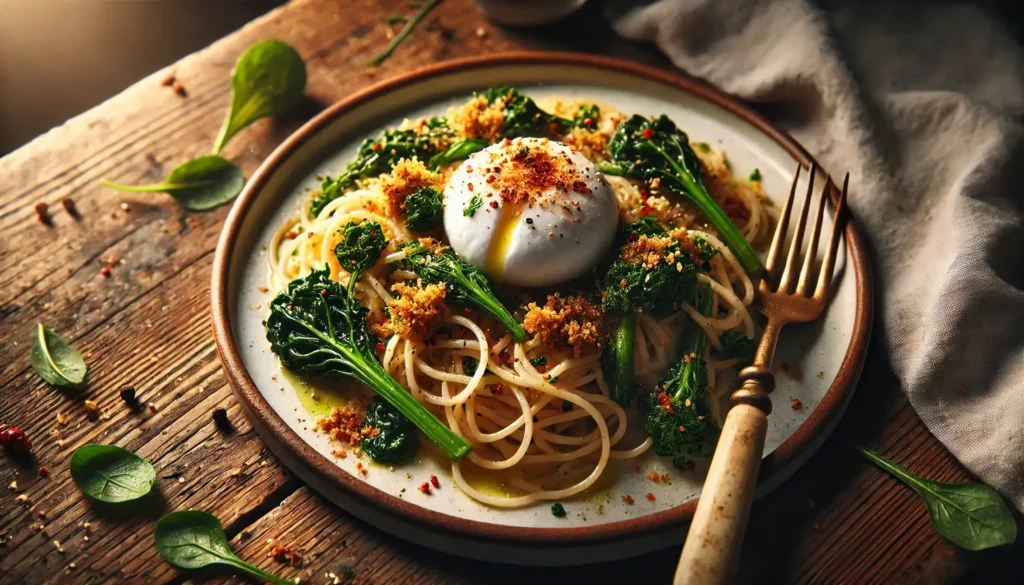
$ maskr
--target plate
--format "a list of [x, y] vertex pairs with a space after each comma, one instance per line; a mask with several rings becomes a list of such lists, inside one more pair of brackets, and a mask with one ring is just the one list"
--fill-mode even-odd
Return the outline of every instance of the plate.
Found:
[[[594, 56], [553, 53], [517, 53], [445, 62], [375, 85], [328, 108], [287, 139], [256, 171], [231, 211], [216, 251], [212, 288], [213, 315], [218, 348], [231, 385], [260, 436], [285, 465], [316, 490], [352, 514], [402, 538], [442, 551], [483, 559], [532, 564], [574, 564], [630, 556], [680, 542], [695, 509], [708, 461], [700, 461], [693, 472], [682, 472], [650, 453], [640, 460], [638, 473], [630, 466], [602, 480], [586, 494], [563, 502], [569, 517], [555, 518], [546, 504], [515, 510], [492, 508], [467, 498], [450, 479], [450, 465], [425, 456], [395, 470], [371, 465], [365, 476], [355, 470], [356, 458], [335, 459], [325, 436], [313, 430], [317, 405], [284, 375], [266, 340], [262, 323], [271, 297], [263, 288], [268, 278], [267, 246], [278, 225], [296, 212], [300, 201], [319, 185], [317, 175], [336, 174], [351, 160], [360, 141], [408, 118], [441, 114], [475, 91], [496, 85], [512, 85], [536, 99], [551, 96], [588, 97], [627, 113], [667, 114], [695, 140], [708, 142], [725, 151], [737, 175], [760, 169], [766, 194], [777, 201], [786, 195], [797, 165], [810, 166], [812, 159], [794, 140], [735, 99], [695, 79], [627, 62]], [[846, 227], [832, 301], [824, 317], [814, 324], [786, 326], [776, 356], [776, 388], [757, 495], [774, 489], [814, 452], [838, 421], [852, 393], [866, 352], [872, 313], [870, 274], [865, 245], [852, 220]], [[435, 474], [443, 486], [426, 496], [415, 488]], [[646, 478], [651, 471], [670, 474], [671, 482], [655, 484]], [[720, 391], [729, 392], [731, 380], [721, 380]], [[624, 503], [623, 495], [631, 495], [635, 504]]]

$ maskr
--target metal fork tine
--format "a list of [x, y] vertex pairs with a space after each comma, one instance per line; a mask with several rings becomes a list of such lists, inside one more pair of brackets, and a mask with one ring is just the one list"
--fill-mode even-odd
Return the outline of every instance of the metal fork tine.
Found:
[[780, 292], [788, 292], [790, 287], [791, 281], [796, 272], [796, 261], [800, 251], [811, 197], [813, 193], [816, 165], [812, 163], [809, 179], [807, 191], [802, 207], [800, 216], [795, 228], [795, 232], [792, 239], [785, 267], [777, 287]]
[[841, 234], [839, 227], [845, 207], [849, 178], [849, 172], [845, 176], [841, 194], [837, 203], [830, 235], [829, 247], [824, 258], [817, 286], [814, 295], [816, 299], [823, 300], [827, 298], [829, 288], [835, 263], [838, 246]]
[[785, 235], [788, 228], [789, 218], [796, 189], [800, 177], [801, 165], [798, 163], [789, 194], [780, 214], [778, 223], [770, 247], [766, 263], [766, 268], [768, 275], [767, 279], [771, 283], [777, 282], [778, 278], [778, 265], [785, 239]]
[[830, 178], [827, 173], [817, 208], [813, 228], [809, 237], [808, 247], [800, 274], [795, 293], [806, 296], [810, 295], [810, 283], [809, 274], [814, 264], [817, 251], [817, 247], [824, 210], [827, 199], [828, 187], [830, 183]]

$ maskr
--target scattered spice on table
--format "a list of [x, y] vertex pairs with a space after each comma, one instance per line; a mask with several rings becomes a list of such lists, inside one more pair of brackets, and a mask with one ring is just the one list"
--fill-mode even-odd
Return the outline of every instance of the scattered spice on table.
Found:
[[181, 97], [185, 98], [188, 94], [186, 89], [183, 84], [179, 81], [175, 80], [172, 85], [172, 88], [175, 93]]
[[60, 201], [63, 207], [68, 214], [74, 217], [78, 217], [78, 212], [73, 199], [69, 197], [65, 197]]
[[134, 387], [130, 385], [126, 385], [121, 388], [119, 392], [119, 397], [131, 408], [137, 408], [139, 405], [136, 394], [136, 391]]
[[433, 487], [436, 488], [440, 488], [440, 485], [439, 480], [436, 475], [432, 475], [430, 478], [430, 482]]
[[628, 495], [623, 495], [621, 498], [623, 502], [630, 505], [634, 504], [634, 500], [631, 496], [627, 494]]
[[648, 492], [645, 496], [647, 500], [652, 502], [656, 500], [656, 496], [652, 493]]
[[44, 224], [50, 224], [50, 219], [48, 213], [48, 205], [44, 202], [40, 201], [35, 204], [34, 208], [37, 218], [37, 222]]
[[32, 451], [32, 444], [30, 439], [26, 433], [16, 427], [4, 425], [0, 425], [0, 446], [12, 452], [27, 454]]
[[232, 430], [232, 425], [228, 417], [226, 409], [222, 407], [214, 409], [212, 416], [216, 426], [223, 431], [228, 431]]
[[423, 482], [418, 488], [421, 492], [428, 495], [431, 493], [430, 488], [430, 484], [427, 482]]
[[161, 86], [167, 87], [171, 86], [175, 81], [175, 76], [172, 74], [168, 74], [163, 78], [161, 82]]
[[800, 399], [790, 396], [791, 404], [791, 408], [794, 410], [798, 410], [802, 408], [802, 403]]
[[93, 400], [85, 400], [84, 405], [86, 415], [89, 420], [93, 421], [97, 420], [100, 416], [101, 412], [99, 406], [97, 402]]
[[301, 567], [304, 559], [301, 554], [284, 545], [278, 544], [273, 546], [273, 547], [267, 556], [272, 558], [277, 562], [286, 564], [292, 567]]

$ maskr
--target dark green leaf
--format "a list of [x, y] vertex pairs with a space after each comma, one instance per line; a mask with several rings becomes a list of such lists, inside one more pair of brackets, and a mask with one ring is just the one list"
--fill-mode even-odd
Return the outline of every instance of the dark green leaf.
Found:
[[365, 429], [374, 429], [376, 434], [365, 434], [361, 442], [361, 448], [370, 458], [379, 463], [397, 465], [408, 461], [414, 457], [418, 450], [420, 443], [416, 428], [409, 420], [387, 402], [378, 398], [374, 400], [366, 412], [362, 426]]
[[932, 525], [940, 535], [962, 548], [969, 550], [981, 550], [997, 546], [1012, 544], [1016, 540], [1017, 528], [1013, 515], [1004, 501], [995, 490], [985, 485], [973, 483], [943, 483], [924, 479], [893, 463], [871, 450], [859, 448], [863, 455], [870, 461], [916, 491], [926, 503]]
[[469, 375], [473, 374], [479, 366], [479, 360], [475, 358], [469, 357], [463, 357], [462, 362], [464, 372]]
[[387, 247], [388, 242], [379, 223], [371, 221], [363, 221], [357, 224], [350, 220], [344, 227], [342, 238], [335, 248], [335, 254], [341, 267], [351, 274], [348, 289], [351, 296], [359, 276], [375, 264], [383, 251]]
[[36, 373], [48, 383], [57, 387], [78, 388], [84, 384], [88, 368], [81, 354], [45, 325], [38, 323], [36, 329], [31, 352], [31, 363]]
[[260, 569], [238, 558], [231, 549], [220, 521], [215, 516], [195, 509], [170, 513], [157, 522], [154, 533], [156, 547], [165, 560], [179, 569], [194, 570], [214, 566], [224, 566], [242, 571], [260, 580], [279, 585], [294, 585], [293, 581], [276, 576]]
[[529, 363], [536, 368], [546, 366], [548, 362], [546, 356], [542, 355], [538, 356], [529, 359]]
[[405, 200], [406, 226], [410, 229], [421, 232], [428, 231], [434, 228], [442, 218], [443, 206], [443, 198], [441, 193], [432, 187], [422, 187], [407, 196]]
[[551, 505], [551, 511], [554, 516], [560, 518], [564, 518], [568, 515], [564, 507], [561, 503], [557, 502]]
[[230, 109], [215, 143], [213, 154], [219, 154], [225, 145], [236, 133], [250, 124], [262, 118], [282, 115], [301, 101], [306, 83], [306, 69], [301, 57], [289, 44], [276, 40], [264, 40], [253, 45], [241, 56], [232, 73], [232, 100]]
[[485, 98], [489, 104], [502, 103], [504, 118], [502, 134], [505, 138], [526, 137], [542, 137], [555, 135], [563, 133], [574, 125], [572, 121], [549, 114], [540, 109], [532, 99], [524, 95], [514, 88], [507, 86], [490, 87], [485, 93]]
[[748, 177], [751, 182], [758, 182], [762, 180], [762, 175], [759, 169], [755, 168]]
[[485, 140], [475, 138], [471, 138], [454, 143], [443, 151], [431, 157], [426, 165], [432, 169], [436, 169], [442, 165], [453, 162], [466, 159], [471, 155], [489, 146], [489, 143]]
[[144, 185], [123, 185], [103, 180], [103, 185], [117, 190], [131, 192], [164, 192], [174, 197], [184, 208], [194, 211], [203, 211], [215, 208], [231, 201], [240, 193], [245, 180], [241, 169], [229, 161], [215, 155], [207, 155], [189, 161], [175, 168], [168, 176], [164, 183]]
[[330, 269], [323, 268], [290, 282], [287, 289], [276, 296], [272, 302], [269, 316], [265, 324], [272, 349], [286, 367], [299, 373], [328, 378], [354, 378], [394, 406], [453, 459], [459, 459], [472, 449], [467, 442], [442, 423], [393, 379], [381, 365], [374, 353], [376, 340], [367, 327], [367, 310], [338, 283], [330, 278]]
[[82, 493], [96, 500], [108, 503], [117, 503], [133, 501], [149, 494], [156, 479], [154, 468], [147, 460], [123, 448], [111, 445], [86, 445], [79, 448], [72, 454], [70, 466], [71, 477]]

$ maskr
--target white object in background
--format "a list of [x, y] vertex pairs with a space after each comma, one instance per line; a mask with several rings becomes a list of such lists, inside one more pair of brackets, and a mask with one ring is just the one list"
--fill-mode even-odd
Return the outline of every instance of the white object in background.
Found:
[[562, 18], [581, 8], [588, 0], [477, 0], [489, 20], [498, 24], [513, 26], [533, 26], [553, 22]]

